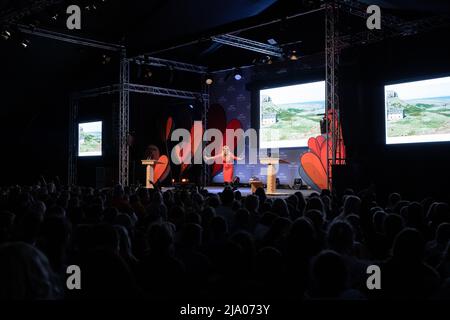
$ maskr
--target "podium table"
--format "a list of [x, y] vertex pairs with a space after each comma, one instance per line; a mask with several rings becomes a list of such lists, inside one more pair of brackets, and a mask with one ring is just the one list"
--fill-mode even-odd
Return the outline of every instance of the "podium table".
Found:
[[276, 170], [275, 166], [279, 163], [279, 158], [273, 158], [269, 157], [267, 158], [260, 158], [260, 163], [263, 164], [267, 165], [267, 189], [266, 193], [269, 194], [275, 194], [276, 192]]
[[153, 187], [152, 183], [154, 183], [154, 169], [155, 165], [161, 163], [156, 160], [141, 160], [142, 164], [146, 166], [146, 188], [150, 189], [154, 188]]

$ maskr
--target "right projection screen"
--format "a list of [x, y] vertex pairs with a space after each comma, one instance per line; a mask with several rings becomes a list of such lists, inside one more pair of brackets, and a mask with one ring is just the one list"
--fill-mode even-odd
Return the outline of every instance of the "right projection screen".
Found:
[[443, 77], [418, 81], [398, 83], [385, 86], [385, 112], [386, 134], [386, 144], [395, 144], [418, 143], [450, 141], [450, 77]]

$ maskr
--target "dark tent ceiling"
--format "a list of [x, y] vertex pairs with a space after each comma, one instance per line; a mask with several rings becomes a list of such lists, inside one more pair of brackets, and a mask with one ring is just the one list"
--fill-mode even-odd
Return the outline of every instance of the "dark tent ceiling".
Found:
[[[28, 0], [0, 0], [0, 27], [13, 23], [29, 24], [53, 30], [125, 45], [131, 55], [157, 51], [175, 45], [206, 38], [211, 35], [230, 32], [246, 27], [318, 8], [325, 1], [317, 0], [225, 0], [218, 1], [204, 0], [88, 0], [81, 1], [45, 0], [32, 1]], [[270, 38], [276, 39], [280, 44], [301, 41], [300, 51], [307, 53], [319, 50], [323, 47], [323, 13], [315, 13], [290, 22], [286, 21], [239, 35], [265, 42]], [[414, 16], [418, 14], [441, 14], [450, 11], [450, 2], [446, 0], [363, 0], [362, 3], [380, 5], [388, 11], [403, 16]], [[203, 43], [197, 48], [179, 52], [173, 51], [168, 54], [178, 59], [181, 54], [185, 60], [198, 63], [210, 64], [226, 56], [237, 59], [236, 64], [247, 62], [252, 57], [238, 49], [235, 55], [230, 49], [216, 54], [217, 49], [223, 46], [217, 45], [210, 47], [212, 43]], [[65, 26], [67, 14], [65, 10], [69, 4], [78, 4], [82, 9], [82, 29], [78, 31], [68, 31]], [[354, 19], [353, 24], [365, 25], [361, 19]], [[209, 52], [214, 56], [208, 60]]]

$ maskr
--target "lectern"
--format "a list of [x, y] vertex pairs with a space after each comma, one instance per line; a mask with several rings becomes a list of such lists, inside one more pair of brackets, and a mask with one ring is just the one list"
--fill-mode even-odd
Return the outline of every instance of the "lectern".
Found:
[[156, 160], [141, 160], [142, 164], [145, 165], [146, 165], [146, 188], [153, 188], [152, 182], [153, 184], [154, 182], [154, 169], [155, 165], [161, 163]]
[[275, 167], [279, 162], [279, 158], [276, 158], [268, 157], [266, 158], [260, 158], [260, 163], [268, 166], [267, 169], [267, 189], [266, 193], [269, 194], [275, 194], [276, 192], [276, 167]]

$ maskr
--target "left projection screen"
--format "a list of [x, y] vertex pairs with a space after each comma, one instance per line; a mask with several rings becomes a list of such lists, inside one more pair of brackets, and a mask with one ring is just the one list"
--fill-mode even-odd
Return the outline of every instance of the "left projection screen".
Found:
[[97, 121], [95, 122], [79, 123], [78, 128], [78, 157], [97, 156], [102, 156], [102, 121]]

